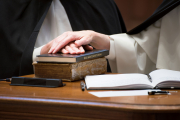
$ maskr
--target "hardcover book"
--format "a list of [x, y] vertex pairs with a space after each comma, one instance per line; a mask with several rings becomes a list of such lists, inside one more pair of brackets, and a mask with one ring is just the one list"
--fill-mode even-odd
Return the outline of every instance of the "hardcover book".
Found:
[[33, 63], [34, 69], [35, 77], [46, 78], [54, 78], [61, 79], [64, 81], [69, 81], [82, 80], [87, 75], [96, 75], [103, 74], [107, 72], [107, 63], [106, 58], [102, 57], [104, 58], [99, 58], [87, 60], [79, 62], [73, 63], [45, 63], [41, 62], [37, 63]]
[[38, 55], [37, 58], [38, 58], [37, 62], [52, 62], [50, 63], [54, 62], [59, 63], [57, 62], [64, 63], [74, 63], [86, 60], [97, 58], [103, 57], [109, 55], [109, 50], [101, 50], [95, 49], [91, 51], [87, 51], [83, 54], [78, 55], [64, 54], [60, 53], [54, 54], [48, 54]]
[[125, 74], [101, 75], [96, 75], [86, 76], [85, 79], [87, 89], [155, 89], [173, 89], [180, 88], [180, 72], [178, 71], [168, 70], [164, 69], [161, 69], [153, 71], [147, 75], [143, 74], [133, 73], [129, 74]]

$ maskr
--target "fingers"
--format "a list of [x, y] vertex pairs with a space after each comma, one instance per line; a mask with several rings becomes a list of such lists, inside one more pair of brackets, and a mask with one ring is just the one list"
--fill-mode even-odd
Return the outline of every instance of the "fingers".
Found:
[[[75, 53], [76, 54], [80, 54], [80, 50], [78, 48], [74, 43], [70, 43], [69, 45], [71, 48]], [[70, 53], [72, 54], [71, 51]]]
[[61, 51], [62, 53], [67, 54], [70, 52], [68, 51], [67, 51], [64, 47]]
[[83, 47], [81, 46], [80, 45], [79, 49], [81, 53], [81, 54], [85, 53], [85, 51]]
[[51, 47], [49, 51], [47, 52], [49, 53], [53, 53], [53, 52], [56, 47], [60, 42], [62, 39], [66, 38], [67, 34], [63, 34], [59, 36], [53, 40], [52, 39], [53, 42]]
[[93, 50], [93, 47], [88, 45], [86, 45], [78, 47], [73, 43], [71, 43], [67, 45], [61, 50], [62, 53], [69, 54], [67, 53], [74, 54], [81, 54], [85, 53], [85, 50], [89, 50], [87, 51]]
[[88, 37], [81, 38], [80, 40], [76, 40], [75, 43], [78, 47], [79, 46], [90, 44], [92, 40], [92, 37], [91, 39], [88, 35]]
[[[81, 31], [79, 32], [66, 32], [61, 35], [53, 40], [53, 44], [52, 42], [49, 52], [48, 50], [48, 53], [57, 53], [59, 51], [63, 51], [65, 53], [70, 52], [68, 53], [75, 54], [79, 54], [84, 53], [84, 49], [82, 47], [78, 48], [77, 46], [80, 46], [90, 44], [93, 39], [94, 34], [93, 33], [95, 32], [89, 31]], [[87, 49], [91, 50], [92, 48], [90, 46], [87, 46], [86, 50]], [[68, 44], [73, 41], [74, 41], [76, 41], [72, 44]]]
[[66, 53], [67, 55], [67, 53], [74, 54], [81, 54], [85, 53], [85, 51], [83, 47], [81, 46], [79, 47], [75, 45], [75, 44], [71, 42], [72, 43], [70, 43], [64, 47], [61, 51], [62, 53]]
[[53, 40], [53, 43], [48, 53], [57, 53], [59, 51], [66, 45], [72, 41], [79, 39], [81, 36], [78, 35], [80, 34], [76, 34], [73, 32], [66, 32], [64, 33], [58, 37]]
[[83, 48], [86, 50], [93, 50], [93, 47], [88, 45], [84, 45]]
[[66, 47], [65, 45], [65, 50], [67, 51], [71, 54], [76, 54], [76, 51], [72, 49], [68, 44]]

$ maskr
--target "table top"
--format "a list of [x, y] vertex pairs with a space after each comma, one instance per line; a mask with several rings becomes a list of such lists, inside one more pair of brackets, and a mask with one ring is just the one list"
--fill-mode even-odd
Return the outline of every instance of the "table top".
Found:
[[[80, 85], [81, 81], [69, 82], [62, 82], [66, 84], [67, 85], [63, 87], [53, 88], [38, 87], [20, 86], [12, 86], [8, 85], [11, 83], [3, 81], [0, 81], [0, 101], [3, 100], [10, 100], [14, 101], [18, 100], [36, 102], [45, 102], [49, 104], [55, 104], [53, 103], [60, 104], [76, 104], [88, 106], [93, 106], [106, 108], [106, 107], [115, 109], [126, 110], [134, 111], [134, 110], [138, 111], [142, 111], [144, 110], [148, 111], [169, 112], [175, 112], [180, 111], [180, 90], [172, 90], [178, 92], [172, 92], [171, 95], [154, 95], [138, 96], [134, 96], [112, 97], [105, 97], [99, 98], [88, 93], [89, 92], [93, 92], [98, 90], [88, 90], [82, 91]], [[28, 75], [30, 76], [25, 76], [27, 77], [31, 77], [35, 75]], [[118, 90], [113, 90], [116, 91]]]

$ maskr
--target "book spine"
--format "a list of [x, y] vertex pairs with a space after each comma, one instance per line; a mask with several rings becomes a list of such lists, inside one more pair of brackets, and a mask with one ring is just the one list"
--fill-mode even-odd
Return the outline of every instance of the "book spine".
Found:
[[99, 58], [109, 55], [109, 51], [103, 51], [101, 52], [90, 54], [86, 56], [82, 56], [76, 59], [76, 62], [83, 61], [83, 60], [87, 60], [97, 58]]

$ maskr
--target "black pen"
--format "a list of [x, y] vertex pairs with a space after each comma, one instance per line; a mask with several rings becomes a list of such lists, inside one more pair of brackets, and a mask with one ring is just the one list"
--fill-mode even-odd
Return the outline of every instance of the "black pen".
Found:
[[163, 94], [169, 94], [169, 91], [148, 91], [148, 95]]
[[82, 91], [85, 91], [85, 84], [82, 80], [80, 84]]

